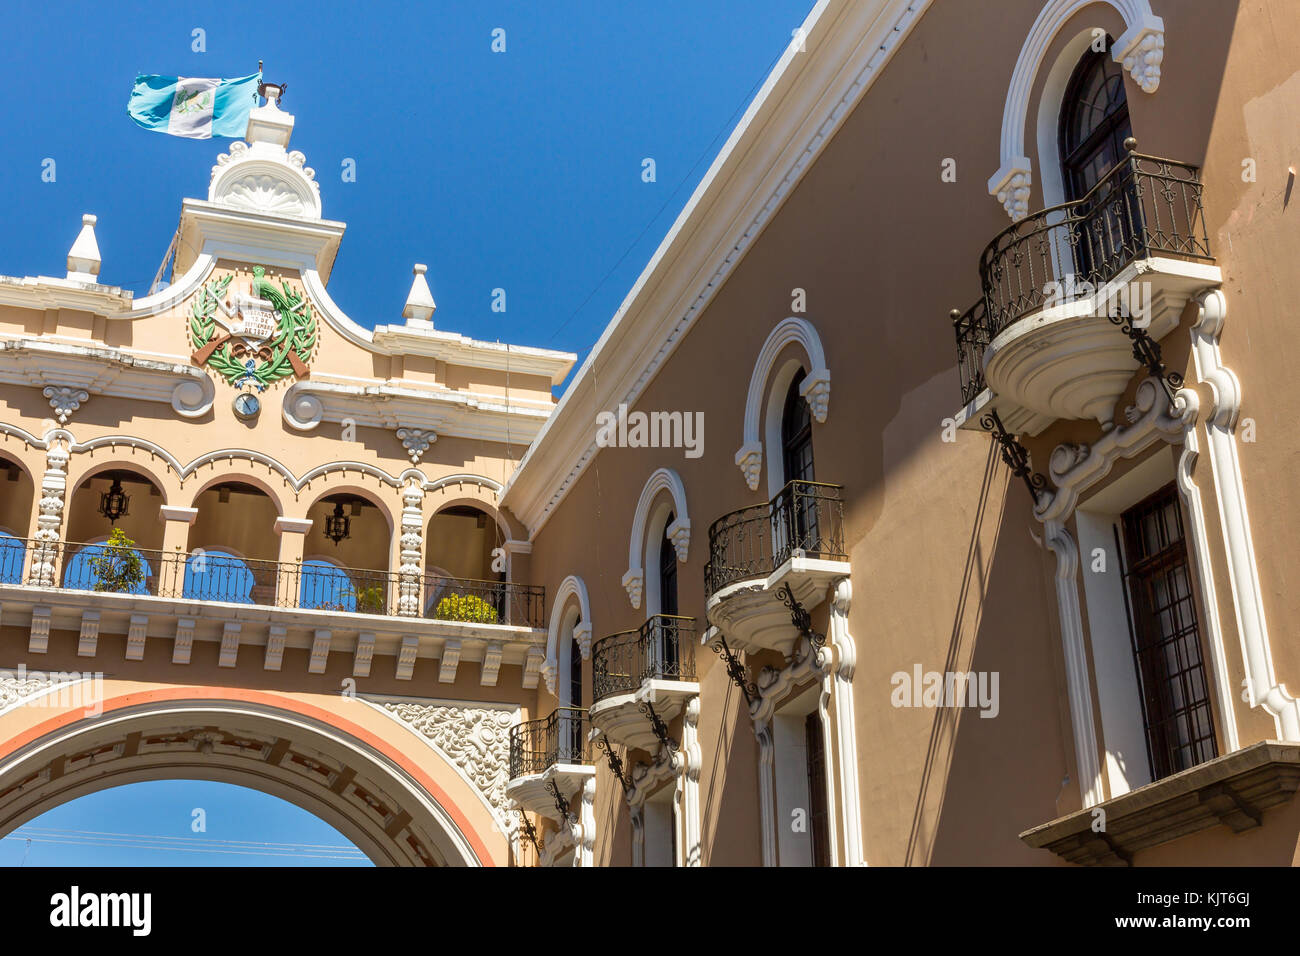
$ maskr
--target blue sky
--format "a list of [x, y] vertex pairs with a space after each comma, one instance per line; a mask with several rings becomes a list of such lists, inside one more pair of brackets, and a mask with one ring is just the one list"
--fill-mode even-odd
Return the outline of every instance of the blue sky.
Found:
[[[811, 0], [660, 0], [645, 4], [596, 2], [314, 3], [227, 1], [195, 4], [8, 2], [5, 20], [13, 26], [0, 65], [0, 275], [62, 275], [83, 213], [96, 213], [103, 281], [145, 295], [177, 224], [182, 197], [206, 198], [210, 167], [232, 140], [186, 140], [138, 129], [125, 113], [136, 73], [230, 78], [250, 74], [263, 59], [266, 79], [288, 84], [282, 107], [297, 116], [291, 147], [304, 152], [321, 185], [324, 215], [349, 224], [329, 287], [335, 302], [363, 326], [399, 322], [415, 261], [428, 264], [438, 327], [480, 338], [587, 353], [633, 283], [813, 4]], [[116, 788], [74, 801], [29, 823], [23, 832], [62, 837], [65, 843], [0, 840], [0, 865], [98, 864], [284, 864], [285, 858], [143, 848], [146, 841], [65, 831], [144, 835], [180, 846], [188, 838], [336, 845], [347, 842], [326, 824], [277, 799], [227, 785], [171, 781]], [[194, 807], [208, 810], [207, 834], [190, 831]], [[506, 53], [491, 52], [493, 29], [506, 30]], [[506, 313], [490, 310], [495, 288], [506, 289]], [[341, 182], [343, 160], [355, 160], [356, 183]], [[645, 158], [655, 161], [656, 182], [642, 182]], [[41, 181], [45, 159], [54, 159], [55, 182]], [[195, 29], [202, 29], [207, 52], [193, 52]]]
[[[414, 261], [428, 263], [438, 326], [482, 338], [584, 352], [594, 343], [808, 11], [813, 0], [659, 0], [652, 4], [576, 2], [352, 3], [263, 3], [148, 4], [131, 16], [125, 4], [20, 3], [7, 19], [22, 24], [22, 43], [10, 42], [0, 63], [0, 122], [9, 133], [0, 144], [0, 222], [0, 275], [61, 275], [83, 211], [97, 214], [103, 281], [146, 293], [177, 223], [182, 196], [205, 198], [210, 167], [230, 140], [185, 140], [136, 128], [124, 113], [135, 73], [229, 77], [247, 75], [264, 59], [266, 79], [287, 83], [283, 107], [297, 116], [291, 148], [303, 150], [321, 185], [325, 216], [349, 224], [329, 289], [337, 303], [364, 326], [400, 321]], [[489, 309], [494, 288], [506, 289], [506, 314]], [[491, 52], [491, 32], [506, 30], [506, 53]], [[357, 182], [341, 182], [342, 161], [356, 162]], [[657, 182], [642, 182], [642, 161], [654, 158]], [[42, 162], [54, 158], [56, 182], [41, 182]], [[194, 29], [203, 29], [206, 52], [192, 52]]]
[[82, 797], [49, 811], [0, 839], [0, 867], [83, 866], [372, 866], [344, 836], [318, 818], [278, 798], [234, 785], [202, 781], [157, 781], [123, 786]]

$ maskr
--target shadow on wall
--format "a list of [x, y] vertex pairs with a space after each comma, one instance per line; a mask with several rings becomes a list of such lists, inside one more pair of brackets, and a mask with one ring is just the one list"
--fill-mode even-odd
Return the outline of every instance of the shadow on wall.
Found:
[[1061, 781], [1072, 770], [1062, 736], [1070, 730], [1059, 722], [1062, 693], [1056, 631], [1052, 624], [1057, 612], [1048, 551], [1026, 581], [1026, 562], [1007, 559], [1024, 549], [1013, 541], [1038, 530], [1026, 491], [1000, 467], [996, 443], [990, 443], [946, 655], [940, 672], [947, 674], [975, 674], [974, 696], [957, 691], [951, 705], [935, 709], [904, 862], [909, 865], [963, 865], [1050, 862], [1019, 842], [1018, 832], [1075, 808], [1057, 800], [1069, 800]]

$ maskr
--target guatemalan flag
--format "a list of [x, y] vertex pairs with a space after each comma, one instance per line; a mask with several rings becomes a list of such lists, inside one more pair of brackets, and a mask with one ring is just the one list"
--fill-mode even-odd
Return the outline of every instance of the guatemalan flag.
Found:
[[256, 95], [261, 73], [234, 79], [191, 78], [141, 74], [136, 78], [128, 106], [128, 115], [139, 125], [147, 129], [182, 137], [202, 139], [217, 137], [242, 138], [245, 134], [250, 112], [256, 104]]

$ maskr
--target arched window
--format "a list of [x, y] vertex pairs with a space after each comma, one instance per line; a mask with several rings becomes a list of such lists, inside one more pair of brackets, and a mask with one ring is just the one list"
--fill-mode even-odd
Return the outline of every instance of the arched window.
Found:
[[[571, 636], [569, 652], [569, 694], [568, 705], [574, 707], [582, 708], [584, 699], [581, 649], [576, 638]], [[580, 618], [574, 625], [581, 623]]]
[[812, 420], [808, 403], [800, 393], [800, 388], [805, 379], [805, 372], [801, 369], [792, 379], [784, 401], [781, 432], [784, 478], [787, 483], [794, 480], [815, 481], [814, 473], [812, 439]]
[[1067, 86], [1061, 110], [1059, 144], [1064, 186], [1067, 201], [1078, 200], [1095, 186], [1107, 172], [1116, 166], [1125, 154], [1123, 143], [1131, 134], [1123, 71], [1109, 53], [1111, 39], [1107, 37], [1107, 52], [1089, 51], [1076, 68]]
[[658, 572], [659, 578], [659, 614], [678, 615], [677, 570], [677, 551], [667, 532], [667, 528], [673, 524], [675, 517], [671, 512], [667, 517], [659, 546]]

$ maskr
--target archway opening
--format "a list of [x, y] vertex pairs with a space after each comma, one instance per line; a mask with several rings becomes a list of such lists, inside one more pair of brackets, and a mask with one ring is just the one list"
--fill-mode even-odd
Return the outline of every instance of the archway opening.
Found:
[[115, 467], [99, 471], [85, 478], [73, 491], [67, 508], [66, 543], [62, 556], [62, 586], [75, 589], [142, 594], [157, 594], [165, 573], [171, 570], [162, 551], [163, 527], [158, 511], [164, 502], [162, 491], [150, 477], [132, 469]]
[[494, 518], [482, 509], [469, 505], [454, 505], [435, 512], [428, 524], [424, 594], [425, 616], [484, 623], [503, 623], [519, 610], [510, 608], [503, 553], [496, 550], [503, 547], [504, 537]]
[[279, 566], [279, 538], [275, 531], [275, 522], [279, 514], [278, 506], [264, 490], [246, 482], [233, 480], [216, 483], [203, 491], [193, 501], [198, 514], [190, 531], [182, 595], [189, 599], [262, 604], [275, 604], [281, 576]]
[[78, 797], [45, 812], [9, 833], [0, 843], [0, 866], [265, 866], [346, 867], [375, 865], [359, 848], [329, 823], [288, 801], [245, 786], [194, 779], [168, 779], [125, 784]]
[[26, 538], [30, 537], [35, 491], [34, 481], [24, 468], [14, 459], [0, 455], [0, 583], [20, 583], [23, 579], [25, 555], [27, 551]]

